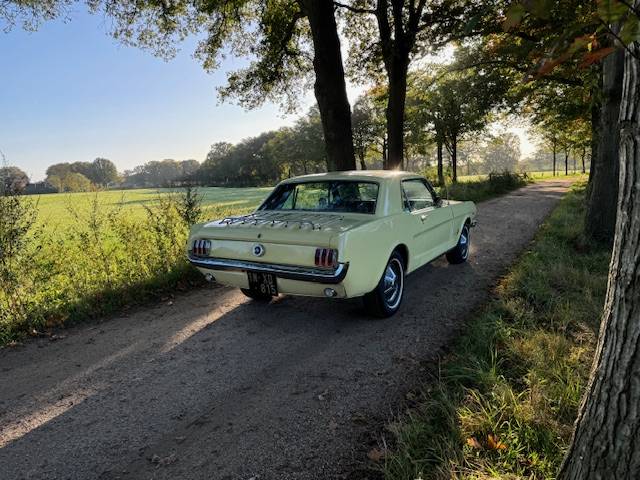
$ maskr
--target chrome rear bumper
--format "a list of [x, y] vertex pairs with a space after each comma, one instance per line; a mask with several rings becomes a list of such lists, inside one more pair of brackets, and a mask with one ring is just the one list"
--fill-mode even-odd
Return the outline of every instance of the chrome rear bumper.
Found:
[[188, 255], [188, 259], [194, 266], [205, 269], [217, 271], [246, 271], [270, 273], [282, 278], [327, 284], [336, 284], [341, 282], [345, 278], [348, 268], [348, 263], [341, 263], [334, 269], [325, 269], [310, 267], [303, 267], [236, 260]]

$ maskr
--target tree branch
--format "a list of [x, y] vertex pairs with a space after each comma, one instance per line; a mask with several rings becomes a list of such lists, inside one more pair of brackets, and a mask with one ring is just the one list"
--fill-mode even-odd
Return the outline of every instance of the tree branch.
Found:
[[354, 13], [367, 14], [371, 14], [375, 15], [377, 10], [373, 9], [369, 9], [356, 7], [349, 5], [341, 3], [342, 2], [333, 1], [334, 6], [338, 7], [339, 8], [343, 8], [349, 11]]

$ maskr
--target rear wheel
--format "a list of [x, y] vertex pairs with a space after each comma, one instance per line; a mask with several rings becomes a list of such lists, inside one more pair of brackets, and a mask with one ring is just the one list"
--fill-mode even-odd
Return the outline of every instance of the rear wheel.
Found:
[[469, 225], [465, 224], [462, 229], [457, 245], [453, 249], [446, 253], [446, 257], [449, 263], [454, 264], [459, 264], [465, 262], [468, 258], [469, 253], [470, 237], [470, 232]]
[[256, 301], [261, 302], [269, 302], [272, 298], [272, 296], [255, 289], [250, 289], [240, 288], [241, 292], [246, 296]]
[[364, 306], [369, 313], [381, 318], [390, 317], [398, 311], [403, 297], [404, 285], [404, 262], [402, 257], [397, 251], [391, 255], [384, 272], [377, 286], [374, 290], [363, 297]]

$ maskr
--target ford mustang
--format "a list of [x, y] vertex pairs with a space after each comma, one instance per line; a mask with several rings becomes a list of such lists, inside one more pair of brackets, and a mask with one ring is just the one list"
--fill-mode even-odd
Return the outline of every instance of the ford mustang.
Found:
[[294, 177], [280, 182], [254, 213], [220, 219], [192, 226], [187, 245], [188, 259], [211, 281], [240, 288], [243, 293], [254, 300], [267, 301], [280, 294], [335, 297], [339, 298], [362, 297], [366, 308], [373, 316], [390, 317], [399, 309], [403, 297], [405, 276], [443, 254], [452, 265], [465, 262], [469, 256], [470, 228], [475, 225], [476, 208], [473, 202], [461, 202], [441, 199], [427, 180], [415, 174], [395, 171], [350, 171]]

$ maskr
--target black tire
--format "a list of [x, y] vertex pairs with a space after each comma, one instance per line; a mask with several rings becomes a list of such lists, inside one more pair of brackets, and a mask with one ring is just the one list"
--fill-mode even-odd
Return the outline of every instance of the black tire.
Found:
[[258, 290], [241, 288], [241, 292], [246, 296], [252, 299], [252, 300], [265, 303], [271, 301], [272, 296], [259, 291]]
[[463, 263], [467, 260], [469, 255], [470, 237], [470, 231], [469, 224], [466, 222], [462, 229], [457, 245], [451, 250], [446, 253], [446, 258], [450, 264], [459, 264]]
[[392, 254], [386, 266], [381, 279], [375, 289], [363, 297], [364, 306], [368, 313], [377, 317], [386, 318], [395, 314], [399, 309], [402, 301], [404, 290], [404, 282], [405, 272], [404, 259], [396, 250]]

